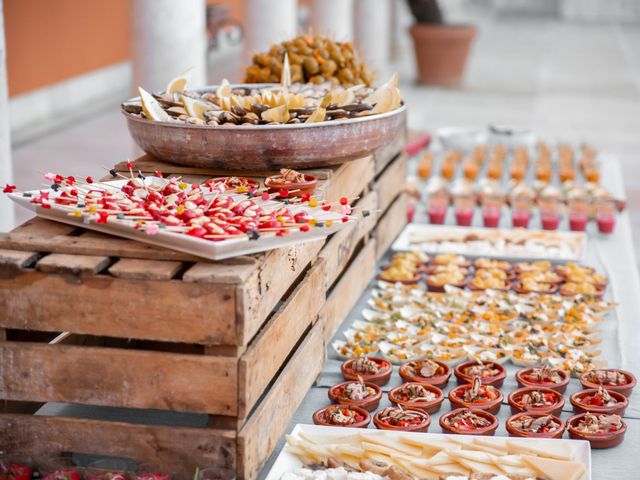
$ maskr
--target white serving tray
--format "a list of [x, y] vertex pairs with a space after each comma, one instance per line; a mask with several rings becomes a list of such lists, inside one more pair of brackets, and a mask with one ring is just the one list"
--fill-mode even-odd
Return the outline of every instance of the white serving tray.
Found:
[[[319, 208], [313, 209], [302, 206], [289, 206], [293, 210], [305, 209], [314, 211], [314, 216], [320, 220], [334, 220], [332, 227], [312, 228], [307, 232], [292, 230], [286, 235], [280, 237], [273, 234], [262, 234], [258, 240], [251, 240], [247, 237], [213, 241], [189, 236], [185, 234], [159, 229], [157, 234], [149, 235], [143, 231], [134, 229], [131, 221], [122, 221], [110, 218], [107, 224], [98, 224], [81, 217], [75, 217], [67, 214], [74, 209], [65, 209], [52, 202], [51, 207], [46, 209], [37, 204], [33, 204], [30, 197], [24, 197], [22, 193], [12, 193], [8, 196], [19, 205], [32, 211], [39, 217], [80, 227], [190, 254], [212, 260], [218, 260], [256, 253], [322, 239], [342, 229], [356, 220], [353, 216], [346, 222], [341, 221], [342, 215], [331, 211], [326, 212]], [[115, 181], [96, 183], [97, 188], [104, 184], [115, 187], [122, 187], [128, 180], [115, 180]], [[35, 196], [44, 191], [48, 191], [51, 199], [55, 198], [58, 194], [49, 188], [25, 192]], [[165, 181], [157, 177], [148, 176], [145, 180], [146, 184]], [[255, 198], [256, 202], [261, 204], [275, 201], [265, 201]], [[207, 193], [205, 197], [212, 195]]]
[[[540, 230], [508, 229], [497, 229], [477, 227], [465, 227], [441, 225], [432, 225], [411, 223], [405, 227], [392, 246], [393, 251], [407, 251], [416, 250], [431, 254], [446, 253], [455, 253], [473, 258], [486, 257], [515, 261], [525, 261], [548, 260], [555, 262], [564, 262], [569, 261], [584, 262], [587, 252], [587, 235], [582, 232], [570, 232], [560, 231], [548, 232]], [[462, 238], [471, 234], [478, 234], [479, 236], [492, 235], [508, 237], [513, 236], [515, 232], [525, 238], [532, 238], [538, 235], [548, 235], [557, 240], [566, 242], [567, 248], [563, 250], [535, 250], [525, 247], [506, 250], [499, 250], [492, 248], [480, 248], [476, 245], [469, 245], [462, 243], [447, 242], [433, 245], [438, 238]], [[415, 244], [410, 243], [412, 235], [420, 235], [434, 240], [434, 242]]]
[[[462, 437], [468, 438], [474, 436], [467, 436], [427, 433], [384, 431], [373, 429], [364, 429], [297, 424], [291, 433], [292, 436], [302, 432], [317, 434], [348, 436], [356, 437], [360, 435], [375, 435], [398, 436], [421, 438], [427, 436], [433, 438], [440, 438], [455, 437], [457, 441]], [[558, 445], [562, 443], [568, 445], [574, 453], [573, 461], [580, 462], [585, 465], [586, 473], [578, 480], [591, 480], [591, 450], [588, 442], [581, 440], [549, 439], [537, 439], [509, 437], [509, 441], [527, 444], [534, 444], [547, 443], [551, 445]], [[288, 452], [285, 446], [280, 452], [265, 480], [279, 480], [285, 474], [303, 466], [302, 462], [294, 455]], [[486, 440], [498, 442], [501, 437], [482, 437]]]

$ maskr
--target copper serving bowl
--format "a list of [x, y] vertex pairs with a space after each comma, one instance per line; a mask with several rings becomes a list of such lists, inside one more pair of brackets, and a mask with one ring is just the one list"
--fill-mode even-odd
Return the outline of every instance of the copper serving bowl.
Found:
[[[407, 106], [403, 105], [398, 109], [389, 112], [353, 118], [306, 124], [226, 126], [220, 125], [196, 125], [179, 122], [158, 122], [149, 120], [121, 110], [127, 120], [128, 128], [133, 139], [144, 151], [158, 159], [182, 165], [206, 168], [217, 168], [231, 170], [276, 170], [282, 167], [300, 169], [338, 165], [370, 154], [392, 141], [405, 123]], [[232, 87], [265, 88], [270, 84], [241, 84]], [[210, 86], [196, 91], [203, 93], [215, 90], [217, 86]], [[135, 97], [123, 103], [139, 102], [139, 97]]]

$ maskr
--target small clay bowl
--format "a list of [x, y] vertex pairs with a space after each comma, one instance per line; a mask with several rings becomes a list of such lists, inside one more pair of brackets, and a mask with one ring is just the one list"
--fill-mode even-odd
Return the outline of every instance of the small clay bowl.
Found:
[[[460, 408], [440, 417], [439, 423], [444, 433], [455, 434], [474, 435], [493, 436], [499, 425], [497, 418], [492, 414], [484, 410]], [[490, 425], [482, 428], [471, 430], [463, 430], [450, 426], [445, 423], [445, 420], [465, 410], [469, 410], [473, 413], [490, 421]]]
[[[637, 383], [636, 377], [630, 372], [617, 369], [598, 369], [596, 370], [607, 371], [614, 370], [619, 372], [625, 375], [625, 377], [629, 380], [628, 384], [620, 386], [604, 386], [609, 392], [613, 391], [621, 394], [625, 396], [625, 397], [629, 397]], [[587, 378], [589, 372], [586, 372], [580, 375], [579, 379], [584, 389], [589, 389], [598, 388], [602, 385], [588, 381]]]
[[591, 448], [596, 449], [604, 449], [614, 447], [623, 442], [627, 427], [626, 423], [622, 420], [622, 427], [619, 431], [603, 434], [587, 434], [577, 431], [576, 427], [580, 421], [587, 413], [583, 413], [581, 414], [575, 415], [568, 419], [566, 423], [570, 438], [578, 440], [585, 440], [590, 442]]
[[492, 414], [496, 414], [499, 412], [504, 396], [497, 388], [490, 385], [482, 385], [494, 390], [498, 395], [495, 399], [480, 403], [469, 403], [464, 401], [457, 396], [457, 393], [462, 392], [467, 389], [471, 388], [471, 384], [459, 386], [449, 391], [448, 397], [451, 404], [452, 411], [454, 409], [465, 408], [481, 410], [488, 412]]
[[383, 368], [382, 372], [377, 374], [359, 374], [350, 367], [358, 360], [357, 358], [349, 359], [344, 362], [341, 367], [342, 373], [345, 380], [358, 380], [358, 377], [362, 378], [365, 382], [374, 384], [380, 386], [386, 385], [391, 377], [392, 371], [392, 366], [390, 362], [382, 358], [372, 357], [364, 357], [375, 362]]
[[383, 430], [399, 431], [418, 432], [427, 432], [431, 422], [430, 415], [421, 410], [417, 409], [405, 409], [406, 411], [410, 411], [421, 416], [423, 420], [422, 423], [414, 426], [408, 426], [404, 427], [400, 426], [394, 426], [383, 423], [379, 418], [382, 411], [377, 412], [373, 417], [373, 422], [376, 428]]
[[[369, 412], [359, 407], [345, 407], [363, 416], [363, 419], [353, 424], [343, 426], [345, 427], [354, 428], [367, 428], [371, 420]], [[331, 423], [326, 422], [322, 419], [322, 415], [326, 409], [334, 406], [333, 404], [332, 406], [323, 408], [318, 410], [313, 414], [312, 419], [315, 425], [319, 425], [337, 427], [344, 427], [341, 425], [335, 425]]]
[[371, 397], [369, 397], [361, 401], [341, 399], [337, 397], [336, 390], [339, 388], [355, 382], [352, 380], [347, 380], [349, 381], [342, 382], [331, 387], [328, 391], [329, 399], [334, 403], [350, 407], [353, 406], [361, 408], [370, 412], [376, 409], [378, 406], [382, 396], [382, 390], [378, 385], [365, 382], [365, 386], [374, 389], [376, 393]]
[[[506, 371], [503, 366], [495, 362], [484, 362], [485, 365], [490, 365], [501, 372], [497, 375], [485, 377], [481, 377], [482, 384], [489, 385], [499, 388], [503, 385], [504, 380], [506, 377]], [[456, 377], [459, 385], [463, 385], [471, 383], [474, 377], [465, 373], [466, 368], [479, 364], [475, 361], [468, 361], [457, 366], [454, 371]]]
[[315, 192], [317, 185], [317, 179], [314, 175], [304, 174], [305, 182], [285, 182], [280, 174], [268, 177], [264, 181], [265, 185], [270, 193], [278, 193], [282, 190], [288, 190], [288, 198], [301, 197], [307, 194], [311, 195]]
[[623, 416], [629, 403], [627, 397], [616, 391], [608, 391], [609, 395], [617, 401], [616, 405], [608, 406], [596, 406], [585, 404], [580, 401], [587, 395], [593, 395], [597, 393], [599, 389], [587, 389], [575, 393], [570, 396], [570, 401], [573, 406], [574, 413], [584, 413], [588, 412], [600, 414], [615, 414]]
[[[408, 382], [389, 391], [388, 396], [389, 399], [392, 404], [401, 406], [405, 409], [413, 409], [420, 410], [428, 414], [436, 412], [440, 409], [445, 397], [441, 389], [433, 385], [422, 382]], [[405, 385], [416, 384], [421, 385], [426, 389], [437, 395], [435, 399], [430, 401], [410, 400], [403, 400], [398, 397], [400, 391]]]
[[548, 413], [520, 412], [513, 415], [507, 419], [505, 426], [510, 436], [514, 437], [529, 438], [549, 438], [560, 439], [563, 435], [566, 427], [563, 421], [557, 416], [552, 414], [553, 420], [560, 424], [560, 428], [553, 432], [541, 432], [537, 433], [531, 432], [526, 432], [518, 429], [512, 426], [511, 422], [525, 415], [536, 418], [549, 415]]
[[430, 384], [441, 389], [445, 387], [447, 384], [451, 375], [451, 368], [446, 364], [440, 361], [432, 360], [445, 369], [443, 374], [430, 377], [425, 377], [414, 373], [410, 367], [412, 363], [418, 362], [421, 360], [415, 360], [413, 361], [409, 361], [402, 364], [399, 369], [399, 373], [404, 382], [414, 382]]
[[[555, 390], [543, 387], [525, 387], [514, 391], [508, 395], [508, 402], [511, 408], [512, 415], [525, 412], [529, 413], [533, 416], [535, 414], [560, 416], [565, 403], [564, 396]], [[535, 391], [540, 391], [546, 394], [552, 394], [556, 400], [555, 404], [549, 407], [537, 408], [530, 408], [524, 407], [518, 404], [518, 400], [525, 394]]]
[[544, 294], [552, 294], [556, 293], [558, 289], [558, 283], [550, 284], [550, 289], [544, 290], [529, 290], [522, 288], [519, 281], [516, 280], [511, 283], [511, 289], [520, 294], [527, 294], [531, 293]]
[[441, 285], [433, 283], [430, 279], [430, 277], [426, 277], [426, 283], [428, 290], [432, 292], [441, 293], [445, 292], [445, 286], [448, 285], [459, 288], [464, 288], [467, 284], [467, 279], [457, 284], [452, 284], [448, 283]]
[[[250, 178], [244, 177], [235, 177], [243, 183], [245, 183], [248, 188], [259, 188], [260, 185], [258, 181]], [[203, 183], [206, 185], [220, 183], [224, 183], [228, 179], [233, 177], [215, 177], [217, 178], [212, 178]], [[234, 189], [241, 185], [237, 185], [235, 186], [229, 186], [230, 189]]]
[[520, 388], [525, 387], [549, 388], [562, 394], [565, 392], [570, 379], [570, 376], [562, 370], [557, 370], [557, 373], [562, 377], [562, 381], [559, 383], [546, 382], [536, 383], [527, 380], [524, 376], [530, 373], [535, 368], [540, 368], [538, 367], [529, 367], [518, 371], [515, 376], [517, 383]]

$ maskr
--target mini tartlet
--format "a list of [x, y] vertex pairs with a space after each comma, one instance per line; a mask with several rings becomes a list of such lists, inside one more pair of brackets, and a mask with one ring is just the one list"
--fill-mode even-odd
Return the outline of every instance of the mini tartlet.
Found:
[[389, 391], [388, 396], [391, 403], [398, 405], [405, 409], [417, 409], [429, 414], [436, 412], [440, 409], [445, 397], [443, 392], [437, 387], [428, 383], [414, 382], [407, 382]]
[[580, 382], [585, 389], [590, 389], [597, 388], [602, 385], [608, 390], [617, 392], [628, 398], [636, 385], [637, 381], [634, 375], [629, 372], [617, 369], [595, 369], [581, 374], [579, 378]]
[[375, 357], [358, 357], [360, 358], [351, 359], [344, 361], [341, 368], [344, 380], [356, 380], [360, 377], [366, 382], [381, 386], [386, 385], [391, 377], [392, 371], [392, 366], [390, 362], [384, 359]]
[[624, 439], [627, 427], [624, 421], [617, 415], [583, 413], [571, 417], [567, 422], [567, 428], [571, 438], [579, 440], [585, 440], [590, 442], [592, 448], [599, 449], [610, 448], [619, 445]]
[[372, 383], [368, 383], [350, 380], [332, 386], [328, 391], [329, 399], [334, 403], [341, 405], [358, 407], [370, 412], [374, 410], [378, 407], [380, 400], [382, 396], [382, 392], [379, 386]]
[[510, 393], [508, 397], [508, 402], [511, 408], [513, 414], [527, 412], [532, 414], [551, 415], [560, 415], [565, 402], [564, 397], [557, 391], [549, 388], [541, 387], [524, 387]]
[[561, 438], [565, 430], [565, 426], [562, 420], [557, 416], [551, 414], [527, 412], [521, 412], [511, 416], [507, 419], [505, 426], [510, 436], [516, 437], [539, 438]]
[[488, 412], [483, 410], [464, 408], [460, 408], [440, 417], [439, 423], [444, 433], [457, 434], [474, 435], [493, 436], [498, 426], [498, 421], [495, 416]]
[[441, 389], [446, 386], [451, 375], [451, 369], [446, 363], [434, 360], [425, 359], [421, 360], [415, 360], [406, 362], [400, 366], [399, 373], [404, 382], [415, 382], [431, 384]]
[[545, 365], [541, 367], [531, 367], [519, 370], [515, 376], [519, 387], [535, 387], [548, 388], [556, 391], [562, 394], [565, 392], [570, 379], [570, 376], [564, 371], [559, 369], [555, 369]]
[[577, 392], [570, 396], [570, 401], [573, 406], [574, 412], [579, 413], [583, 413], [587, 412], [596, 413], [615, 414], [623, 416], [629, 403], [627, 397], [616, 391], [610, 391], [601, 386], [599, 389], [588, 389]]
[[441, 293], [445, 291], [445, 286], [453, 286], [459, 288], [465, 287], [467, 283], [466, 275], [461, 270], [452, 270], [444, 272], [427, 275], [426, 282], [429, 291]]
[[376, 428], [384, 430], [404, 431], [417, 432], [426, 432], [430, 425], [430, 416], [422, 410], [414, 409], [406, 409], [396, 406], [392, 406], [379, 411], [373, 416], [373, 422]]
[[460, 408], [466, 408], [482, 410], [495, 414], [500, 410], [503, 398], [503, 394], [495, 387], [490, 385], [483, 385], [477, 376], [472, 383], [459, 386], [451, 390], [448, 395], [449, 400], [453, 409]]
[[473, 360], [461, 364], [456, 367], [454, 371], [456, 377], [459, 385], [471, 383], [474, 377], [479, 376], [483, 384], [487, 385], [491, 385], [497, 388], [501, 387], [506, 377], [506, 371], [503, 366], [495, 362], [480, 362]]
[[369, 412], [359, 407], [349, 407], [337, 405], [331, 405], [314, 412], [312, 417], [314, 424], [319, 425], [340, 427], [365, 428], [369, 425], [371, 418]]

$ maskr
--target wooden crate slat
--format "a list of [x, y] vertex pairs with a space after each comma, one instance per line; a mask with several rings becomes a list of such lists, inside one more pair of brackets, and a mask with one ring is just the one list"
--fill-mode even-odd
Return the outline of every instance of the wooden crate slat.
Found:
[[265, 390], [291, 351], [295, 346], [307, 328], [315, 319], [325, 299], [324, 278], [324, 263], [321, 259], [313, 264], [304, 278], [296, 287], [285, 303], [279, 308], [257, 336], [239, 360], [239, 393], [240, 403], [238, 416], [242, 418], [246, 417]]
[[258, 263], [257, 260], [252, 258], [250, 263], [235, 265], [220, 263], [197, 263], [189, 268], [183, 275], [182, 279], [187, 282], [208, 283], [226, 283], [239, 284], [247, 281], [253, 270], [253, 267]]
[[244, 315], [238, 314], [238, 319], [241, 324], [241, 328], [239, 332], [239, 344], [245, 345], [253, 338], [265, 320], [302, 272], [318, 254], [326, 240], [318, 240], [269, 251], [260, 257], [261, 263], [258, 267], [254, 269], [251, 275], [238, 291], [238, 305]]
[[353, 261], [349, 268], [336, 284], [327, 299], [320, 313], [321, 321], [324, 327], [324, 338], [326, 342], [331, 338], [337, 329], [367, 286], [375, 270], [376, 256], [376, 241], [372, 240], [366, 244]]
[[[167, 281], [147, 281], [119, 279], [106, 275], [77, 278], [72, 282], [62, 275], [51, 275], [31, 270], [0, 275], [0, 327], [46, 331], [69, 331], [80, 334], [191, 343], [233, 345], [236, 340], [236, 286], [220, 284], [195, 284], [175, 280]], [[142, 302], [138, 296], [143, 290], [147, 301]]]
[[0, 233], [0, 248], [29, 251], [52, 253], [87, 255], [98, 255], [107, 253], [111, 256], [123, 258], [131, 258], [180, 261], [206, 261], [199, 257], [130, 240], [115, 237], [95, 232], [86, 232], [79, 236], [56, 235], [45, 237], [38, 234], [26, 233], [20, 233], [15, 231], [8, 233]]
[[77, 227], [44, 219], [39, 217], [34, 217], [11, 231], [13, 232], [27, 234], [47, 236], [62, 235], [67, 235], [77, 229]]
[[52, 346], [27, 342], [1, 342], [0, 347], [0, 398], [11, 400], [38, 401], [52, 401], [121, 407], [166, 409], [178, 411], [232, 415], [237, 415], [237, 396], [236, 359], [232, 357], [174, 354], [170, 353], [121, 349], [63, 345]]
[[373, 191], [365, 195], [357, 204], [358, 209], [357, 212], [360, 213], [364, 210], [370, 211], [370, 215], [361, 219], [357, 222], [332, 236], [320, 253], [320, 257], [324, 259], [326, 263], [325, 274], [325, 291], [329, 288], [343, 271], [351, 258], [354, 251], [361, 240], [372, 230], [376, 223], [378, 212], [376, 211], [378, 202], [378, 196], [377, 192]]
[[38, 261], [35, 267], [38, 271], [45, 273], [73, 274], [76, 275], [91, 275], [101, 272], [110, 262], [109, 257], [101, 256], [76, 255], [62, 254], [51, 254]]
[[382, 257], [405, 226], [407, 222], [407, 217], [406, 213], [408, 201], [408, 194], [402, 193], [395, 201], [380, 220], [374, 232], [374, 235], [377, 241], [377, 251], [376, 256], [378, 259]]
[[0, 266], [6, 266], [20, 269], [32, 265], [39, 256], [38, 253], [31, 251], [20, 251], [5, 249], [0, 249]]
[[307, 335], [267, 395], [245, 425], [240, 431], [238, 437], [238, 475], [239, 479], [254, 479], [276, 446], [279, 439], [286, 429], [292, 415], [302, 402], [308, 390], [312, 385], [322, 369], [325, 356], [325, 346], [323, 340], [323, 330], [321, 324], [317, 323]]
[[386, 211], [393, 201], [405, 188], [405, 183], [407, 160], [406, 155], [399, 155], [378, 178], [373, 189], [378, 192], [378, 207], [382, 212]]
[[145, 280], [169, 280], [173, 278], [183, 265], [182, 262], [153, 260], [129, 259], [120, 259], [108, 269], [110, 274], [118, 278]]
[[3, 449], [9, 452], [18, 452], [38, 458], [43, 458], [67, 452], [91, 454], [130, 458], [139, 462], [171, 466], [179, 480], [188, 480], [192, 478], [195, 468], [215, 465], [235, 469], [236, 453], [235, 432], [211, 429], [167, 426], [143, 425], [88, 419], [11, 414], [0, 414], [0, 429]]
[[374, 172], [373, 158], [369, 156], [346, 163], [342, 165], [334, 172], [330, 179], [319, 189], [322, 193], [327, 201], [335, 202], [342, 197], [353, 198], [361, 194], [368, 184], [373, 180]]

